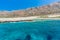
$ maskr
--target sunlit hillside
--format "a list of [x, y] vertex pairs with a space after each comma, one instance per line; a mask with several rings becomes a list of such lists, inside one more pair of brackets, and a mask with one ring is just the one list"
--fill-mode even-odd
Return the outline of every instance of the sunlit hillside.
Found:
[[48, 15], [56, 15], [54, 14], [59, 15], [60, 15], [60, 2], [57, 2], [47, 5], [39, 7], [35, 7], [24, 9], [26, 10], [21, 10], [9, 11], [11, 12], [7, 11], [0, 11], [0, 17], [24, 17], [31, 16], [35, 16]]

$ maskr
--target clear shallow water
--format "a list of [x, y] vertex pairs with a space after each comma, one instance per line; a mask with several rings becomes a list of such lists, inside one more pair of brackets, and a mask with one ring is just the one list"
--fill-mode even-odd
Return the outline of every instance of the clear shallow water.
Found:
[[29, 22], [23, 22], [9, 23], [0, 23], [0, 40], [60, 40], [60, 20], [48, 20], [50, 21], [46, 20], [48, 21], [43, 21]]

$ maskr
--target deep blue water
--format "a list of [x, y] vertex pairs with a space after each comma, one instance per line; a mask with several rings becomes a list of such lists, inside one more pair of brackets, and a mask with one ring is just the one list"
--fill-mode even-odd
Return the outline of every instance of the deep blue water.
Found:
[[43, 21], [29, 22], [23, 22], [9, 23], [0, 23], [0, 40], [60, 40], [60, 20], [45, 20], [47, 21]]
[[24, 9], [32, 7], [40, 6], [48, 4], [55, 2], [60, 1], [60, 0], [0, 0], [0, 8], [1, 12], [3, 10], [15, 10]]

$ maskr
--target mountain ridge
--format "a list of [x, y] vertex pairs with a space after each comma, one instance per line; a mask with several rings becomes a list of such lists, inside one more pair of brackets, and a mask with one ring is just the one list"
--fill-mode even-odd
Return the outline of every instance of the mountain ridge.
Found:
[[7, 11], [0, 11], [0, 17], [21, 17], [32, 16], [36, 16], [45, 15], [56, 14], [60, 14], [60, 0], [59, 2], [51, 3], [53, 4], [46, 5], [39, 7], [41, 6], [37, 7], [28, 8], [24, 10], [19, 10]]

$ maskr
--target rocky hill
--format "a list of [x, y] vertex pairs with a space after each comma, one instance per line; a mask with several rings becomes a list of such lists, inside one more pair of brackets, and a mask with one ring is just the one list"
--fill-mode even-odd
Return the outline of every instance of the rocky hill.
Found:
[[20, 17], [33, 16], [37, 16], [44, 15], [55, 14], [59, 14], [60, 16], [60, 2], [56, 2], [48, 5], [37, 7], [28, 8], [24, 10], [18, 10], [9, 12], [7, 11], [0, 11], [0, 17]]

